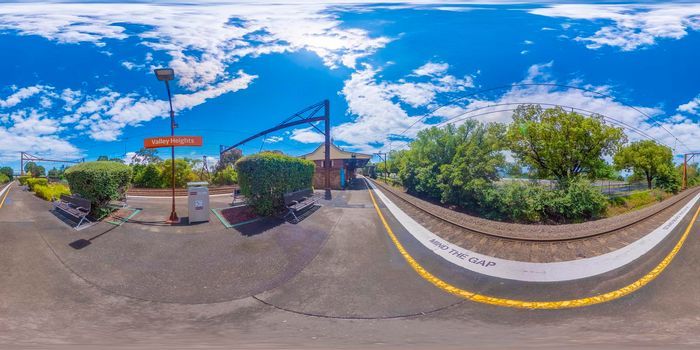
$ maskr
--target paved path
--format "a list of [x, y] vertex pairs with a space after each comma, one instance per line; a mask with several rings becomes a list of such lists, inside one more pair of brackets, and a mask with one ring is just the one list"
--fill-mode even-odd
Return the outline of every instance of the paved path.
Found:
[[[696, 226], [674, 261], [656, 280], [632, 295], [604, 304], [569, 310], [518, 310], [465, 301], [442, 291], [419, 276], [396, 250], [371, 204], [367, 190], [359, 186], [354, 190], [334, 193], [334, 198], [300, 224], [318, 228], [318, 242], [286, 223], [249, 237], [236, 230], [214, 229], [209, 232], [166, 232], [135, 229], [128, 223], [104, 235], [79, 251], [65, 245], [92, 232], [73, 232], [49, 212], [49, 205], [18, 187], [11, 188], [0, 214], [0, 347], [9, 344], [49, 344], [74, 349], [76, 345], [127, 344], [135, 347], [217, 345], [306, 348], [351, 345], [362, 347], [398, 346], [513, 347], [568, 346], [593, 343], [612, 347], [667, 344], [696, 345], [700, 342], [700, 282], [697, 271], [700, 249]], [[604, 279], [577, 284], [522, 284], [475, 275], [447, 264], [415, 241], [385, 209], [381, 211], [401, 243], [418, 262], [437, 277], [463, 288], [502, 297], [547, 299], [602, 292], [619, 287], [645, 273], [657, 263], [683, 232], [679, 229], [641, 265], [620, 270]], [[207, 261], [206, 254], [223, 258], [227, 246], [234, 257], [223, 266], [209, 266], [196, 273], [187, 270]], [[244, 278], [251, 272], [267, 282], [283, 274], [285, 280], [276, 280], [270, 288], [255, 288], [256, 278]], [[206, 277], [231, 280], [214, 286], [214, 292], [201, 292]], [[145, 283], [148, 276], [158, 276], [147, 291], [133, 284]], [[269, 255], [282, 254], [284, 264], [275, 265]], [[394, 319], [380, 319], [414, 314], [419, 315]], [[187, 272], [193, 280], [177, 277]], [[217, 240], [224, 248], [207, 244]], [[89, 229], [98, 232], [106, 223]], [[288, 263], [295, 258], [300, 264]], [[689, 223], [686, 217], [681, 228]]]

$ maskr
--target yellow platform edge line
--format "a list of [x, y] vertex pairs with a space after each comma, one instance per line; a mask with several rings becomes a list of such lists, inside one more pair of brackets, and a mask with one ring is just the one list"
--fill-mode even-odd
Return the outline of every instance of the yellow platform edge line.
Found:
[[608, 302], [630, 294], [642, 288], [660, 275], [671, 262], [683, 246], [700, 212], [700, 205], [679, 241], [662, 261], [648, 273], [634, 282], [619, 289], [595, 296], [577, 299], [552, 301], [532, 301], [508, 299], [484, 295], [461, 289], [446, 282], [433, 275], [420, 265], [407, 251], [399, 241], [387, 222], [378, 205], [372, 189], [368, 188], [373, 204], [390, 238], [400, 253], [411, 267], [424, 279], [439, 288], [453, 295], [476, 302], [504, 307], [527, 309], [559, 309], [583, 307]]
[[11, 182], [7, 187], [7, 190], [6, 190], [4, 195], [2, 201], [0, 201], [0, 208], [2, 208], [8, 195], [10, 191], [10, 186], [11, 188], [12, 184]]

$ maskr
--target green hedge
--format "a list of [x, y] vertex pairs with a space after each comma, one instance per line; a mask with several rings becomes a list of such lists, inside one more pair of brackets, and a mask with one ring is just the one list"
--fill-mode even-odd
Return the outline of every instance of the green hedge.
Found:
[[34, 185], [34, 191], [37, 196], [45, 200], [50, 201], [59, 199], [61, 195], [71, 195], [70, 189], [66, 185], [60, 184], [51, 184], [47, 185]]
[[44, 178], [30, 178], [26, 180], [26, 184], [27, 184], [30, 190], [34, 191], [34, 187], [37, 185], [41, 185], [45, 186], [48, 185], [48, 179]]
[[27, 180], [31, 178], [31, 176], [22, 175], [24, 176], [22, 176], [17, 177], [17, 178], [21, 185], [27, 185]]
[[312, 181], [314, 170], [314, 164], [310, 161], [274, 153], [262, 153], [241, 158], [235, 165], [241, 192], [246, 198], [256, 213], [267, 216], [276, 213], [284, 207], [283, 198], [284, 193], [303, 189], [312, 188]]
[[6, 175], [2, 173], [0, 173], [0, 184], [2, 184], [6, 183], [10, 181], [10, 178]]
[[117, 200], [123, 198], [129, 186], [132, 175], [130, 167], [121, 163], [109, 161], [98, 161], [94, 162], [87, 162], [72, 166], [65, 171], [65, 175], [70, 187], [71, 192], [92, 201], [92, 215], [99, 218], [110, 212], [105, 206], [112, 200]]

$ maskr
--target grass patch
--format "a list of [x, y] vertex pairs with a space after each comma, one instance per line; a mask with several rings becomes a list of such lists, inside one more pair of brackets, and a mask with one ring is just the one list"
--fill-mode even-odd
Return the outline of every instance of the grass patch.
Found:
[[609, 200], [609, 205], [606, 212], [606, 216], [610, 217], [641, 209], [648, 206], [662, 201], [672, 196], [672, 194], [666, 192], [658, 189], [654, 189], [652, 190], [636, 191], [629, 194], [629, 195], [613, 198]]

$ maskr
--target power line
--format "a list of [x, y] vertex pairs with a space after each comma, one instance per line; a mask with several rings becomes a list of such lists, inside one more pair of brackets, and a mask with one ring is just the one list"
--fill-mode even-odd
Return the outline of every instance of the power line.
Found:
[[[607, 98], [619, 103], [623, 106], [631, 109], [644, 116], [655, 124], [659, 126], [675, 140], [689, 150], [688, 146], [679, 139], [665, 127], [651, 116], [634, 106], [628, 104], [610, 95], [594, 90], [569, 85], [552, 83], [518, 83], [516, 84], [504, 85], [481, 90], [451, 99], [446, 103], [440, 105], [424, 114], [400, 133], [397, 136], [401, 137], [409, 130], [426, 118], [433, 115], [438, 111], [446, 107], [451, 106], [460, 101], [467, 99], [476, 95], [482, 93], [516, 87], [541, 86], [546, 86], [573, 89], [595, 94], [602, 97]], [[390, 153], [393, 140], [389, 140], [388, 147]], [[384, 150], [385, 146], [381, 149]]]

